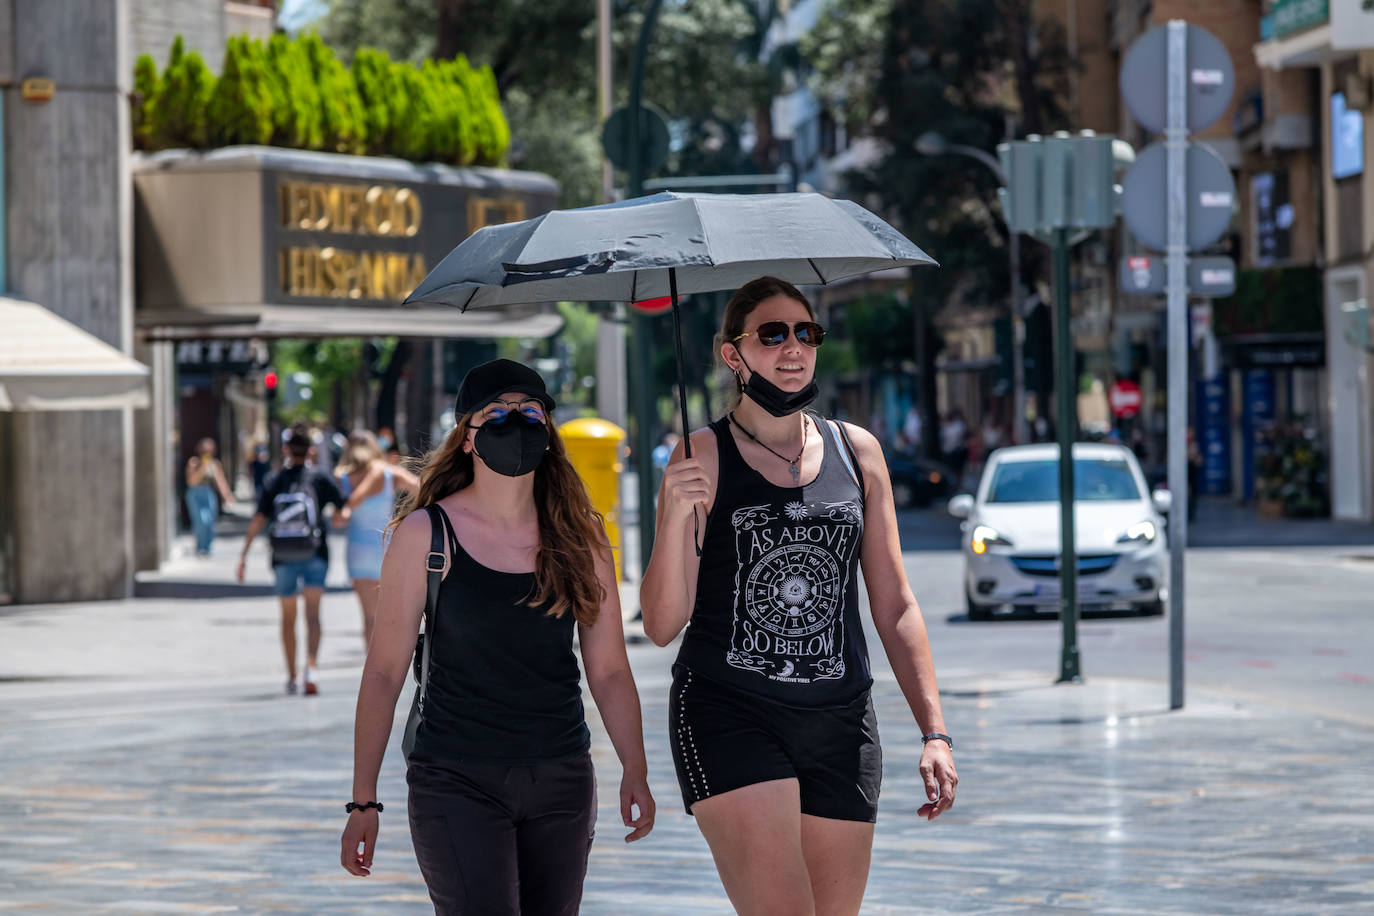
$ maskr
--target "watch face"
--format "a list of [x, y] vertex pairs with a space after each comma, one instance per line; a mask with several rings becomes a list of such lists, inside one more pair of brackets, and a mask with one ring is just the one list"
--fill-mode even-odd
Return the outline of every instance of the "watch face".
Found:
[[758, 625], [776, 635], [787, 638], [809, 636], [834, 622], [841, 589], [841, 572], [833, 556], [829, 551], [805, 544], [793, 544], [777, 548], [760, 559], [751, 570], [745, 584], [745, 608], [749, 617]]

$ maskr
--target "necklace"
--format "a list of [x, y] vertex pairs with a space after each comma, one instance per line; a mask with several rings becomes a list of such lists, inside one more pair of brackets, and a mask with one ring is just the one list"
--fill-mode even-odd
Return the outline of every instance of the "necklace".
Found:
[[778, 458], [788, 463], [788, 468], [795, 485], [799, 484], [800, 474], [800, 468], [799, 463], [805, 448], [809, 427], [803, 416], [803, 434], [801, 448], [795, 458], [790, 459], [774, 450], [755, 436], [736, 420], [733, 411], [728, 415], [730, 421], [746, 435], [750, 440], [761, 446]]

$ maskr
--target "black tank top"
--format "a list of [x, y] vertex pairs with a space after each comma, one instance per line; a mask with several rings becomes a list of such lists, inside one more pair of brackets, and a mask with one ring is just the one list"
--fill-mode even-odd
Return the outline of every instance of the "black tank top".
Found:
[[533, 573], [503, 573], [478, 564], [459, 544], [445, 515], [452, 565], [439, 590], [434, 625], [430, 677], [423, 718], [416, 733], [411, 761], [494, 763], [517, 766], [568, 759], [586, 752], [591, 744], [580, 693], [580, 670], [572, 648], [575, 619], [571, 609], [558, 618], [547, 615], [547, 606], [530, 607], [526, 604], [534, 586]]
[[796, 706], [824, 706], [848, 703], [871, 685], [870, 667], [858, 608], [857, 571], [863, 532], [863, 495], [828, 421], [812, 416], [822, 434], [824, 455], [817, 479], [803, 487], [774, 486], [742, 459], [724, 417], [711, 425], [718, 442], [719, 467], [715, 501], [706, 526], [693, 612], [677, 660], [700, 676]]

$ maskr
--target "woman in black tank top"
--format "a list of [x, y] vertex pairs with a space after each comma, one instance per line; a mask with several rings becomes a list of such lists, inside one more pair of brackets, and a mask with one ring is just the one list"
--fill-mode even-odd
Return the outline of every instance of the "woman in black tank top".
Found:
[[872, 682], [858, 606], [857, 581], [861, 564], [874, 623], [925, 741], [920, 767], [929, 800], [917, 813], [931, 820], [951, 807], [957, 782], [923, 619], [904, 574], [890, 484], [880, 446], [867, 431], [803, 411], [815, 396], [815, 351], [825, 336], [806, 297], [786, 281], [764, 276], [737, 291], [726, 310], [717, 352], [737, 378], [742, 397], [733, 412], [692, 436], [692, 459], [678, 445], [662, 482], [654, 550], [640, 590], [645, 631], [661, 647], [684, 631], [670, 698], [670, 739], [684, 803], [709, 843], [727, 894], [738, 913], [858, 913], [866, 884], [881, 773], [881, 753], [869, 690]]
[[[623, 768], [618, 802], [630, 842], [651, 831], [655, 807], [647, 785], [640, 706], [625, 649], [616, 579], [604, 529], [548, 415], [554, 404], [537, 372], [508, 360], [497, 360], [471, 369], [461, 385], [454, 411], [460, 421], [441, 446], [425, 457], [414, 500], [394, 523], [382, 566], [376, 622], [362, 677], [356, 715], [353, 794], [342, 842], [341, 863], [354, 876], [370, 874], [378, 828], [377, 780], [400, 692], [409, 673], [427, 593], [428, 566], [443, 567], [442, 583], [426, 623], [425, 692], [416, 694], [406, 740], [409, 821], [413, 845], [437, 914], [572, 916], [577, 913], [596, 820], [596, 786], [573, 646], [574, 626], [589, 688]], [[431, 552], [431, 518], [442, 523], [444, 547]]]

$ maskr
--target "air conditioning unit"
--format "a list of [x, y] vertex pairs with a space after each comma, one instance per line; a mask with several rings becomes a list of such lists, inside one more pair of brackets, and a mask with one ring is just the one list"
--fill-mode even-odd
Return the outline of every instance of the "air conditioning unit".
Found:
[[1347, 73], [1343, 81], [1342, 90], [1344, 94], [1347, 110], [1368, 111], [1374, 108], [1374, 90], [1371, 86], [1371, 79], [1369, 75], [1358, 73]]

